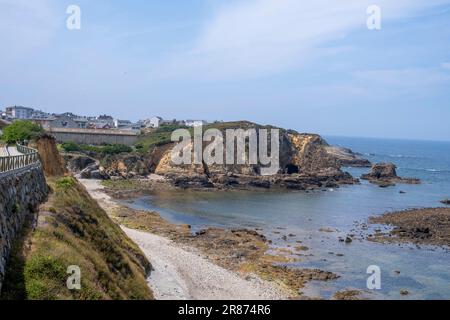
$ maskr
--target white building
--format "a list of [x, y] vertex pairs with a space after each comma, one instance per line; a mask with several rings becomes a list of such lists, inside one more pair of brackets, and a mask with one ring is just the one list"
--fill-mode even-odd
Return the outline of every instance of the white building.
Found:
[[191, 127], [196, 127], [206, 125], [208, 124], [208, 122], [203, 120], [186, 120], [185, 123], [186, 126]]
[[22, 120], [27, 119], [31, 119], [34, 111], [34, 109], [26, 107], [20, 106], [14, 106], [12, 107], [7, 107], [6, 109], [6, 113], [7, 117], [9, 117], [13, 119], [20, 119]]
[[158, 128], [162, 125], [163, 125], [164, 120], [160, 117], [156, 116], [149, 119], [143, 120], [141, 121], [142, 125], [146, 128]]
[[157, 116], [155, 117], [150, 118], [148, 122], [147, 127], [158, 128], [162, 125], [163, 119], [160, 117]]

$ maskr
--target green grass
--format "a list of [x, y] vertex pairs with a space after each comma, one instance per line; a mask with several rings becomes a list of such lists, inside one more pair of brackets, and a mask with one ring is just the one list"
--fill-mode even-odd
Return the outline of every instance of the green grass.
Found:
[[63, 150], [67, 152], [93, 152], [104, 155], [116, 155], [122, 153], [129, 153], [133, 151], [132, 147], [120, 144], [113, 144], [98, 146], [78, 144], [73, 142], [67, 142], [60, 145], [60, 150]]
[[55, 184], [58, 189], [63, 190], [74, 187], [77, 183], [77, 181], [72, 177], [63, 177], [56, 180]]
[[[151, 266], [141, 251], [107, 215], [76, 180], [72, 178], [60, 178], [47, 181], [53, 191], [48, 202], [43, 207], [37, 229], [30, 232], [20, 243], [15, 245], [8, 268], [2, 298], [9, 299], [43, 299], [47, 300], [62, 299], [66, 300], [129, 299], [152, 299], [153, 295], [146, 282], [146, 275]], [[79, 266], [81, 270], [81, 290], [68, 290], [66, 283], [68, 277], [67, 268], [72, 265]]]
[[148, 133], [140, 136], [138, 140], [135, 144], [136, 149], [141, 153], [145, 153], [149, 151], [152, 147], [164, 145], [172, 142], [171, 139], [172, 132], [178, 129], [185, 129], [188, 127], [176, 125], [169, 125], [167, 126], [163, 126]]

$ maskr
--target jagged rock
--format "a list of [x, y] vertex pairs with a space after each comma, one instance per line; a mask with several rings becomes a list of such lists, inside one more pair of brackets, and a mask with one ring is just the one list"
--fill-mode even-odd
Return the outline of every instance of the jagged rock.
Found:
[[384, 188], [395, 185], [397, 183], [415, 184], [419, 184], [421, 180], [414, 178], [403, 178], [398, 176], [396, 170], [397, 168], [395, 164], [391, 163], [380, 163], [373, 165], [370, 173], [361, 176], [361, 179], [367, 180], [371, 182], [379, 185], [379, 186]]
[[118, 155], [106, 156], [102, 161], [102, 165], [104, 173], [109, 176], [116, 176], [126, 178], [142, 177], [147, 176], [150, 172], [148, 164], [147, 165], [146, 160], [143, 156], [135, 154], [122, 154]]
[[370, 173], [366, 175], [364, 175], [365, 178], [372, 179], [388, 179], [397, 178], [396, 168], [395, 164], [391, 163], [380, 163], [373, 165]]
[[338, 147], [336, 146], [331, 146], [326, 148], [327, 152], [332, 155], [336, 157], [338, 162], [340, 166], [345, 167], [371, 167], [371, 163], [369, 160], [365, 159], [359, 154], [355, 153], [351, 150], [347, 148]]
[[106, 177], [102, 175], [100, 171], [101, 170], [94, 170], [90, 172], [90, 178], [93, 179], [101, 180], [105, 178]]
[[441, 203], [446, 205], [450, 205], [450, 199], [444, 199], [446, 200], [442, 200]]
[[400, 294], [403, 296], [409, 295], [409, 291], [407, 290], [402, 289], [401, 291], [400, 289]]
[[368, 220], [373, 224], [383, 224], [393, 226], [393, 229], [387, 234], [375, 234], [375, 239], [379, 241], [386, 241], [411, 242], [415, 244], [422, 244], [444, 246], [450, 246], [450, 208], [429, 208], [427, 209], [420, 209], [408, 210], [397, 212], [387, 213], [378, 217], [372, 217]]
[[196, 176], [178, 176], [172, 177], [173, 184], [177, 187], [184, 189], [191, 188], [210, 188], [214, 187], [214, 184], [209, 181], [207, 177], [198, 175]]
[[73, 173], [75, 173], [73, 174], [79, 173], [88, 167], [96, 163], [98, 161], [91, 157], [81, 154], [63, 154], [63, 157], [66, 163], [67, 169]]

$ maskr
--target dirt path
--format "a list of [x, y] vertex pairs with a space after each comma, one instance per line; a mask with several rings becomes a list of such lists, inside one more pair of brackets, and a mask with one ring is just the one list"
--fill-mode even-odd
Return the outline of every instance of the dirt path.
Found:
[[[194, 248], [185, 248], [166, 238], [149, 233], [121, 227], [127, 234], [141, 249], [153, 265], [154, 270], [148, 280], [156, 299], [188, 299], [201, 300], [208, 299], [227, 300], [231, 299], [246, 300], [283, 299], [287, 297], [283, 291], [276, 286], [255, 276], [245, 279], [234, 273], [212, 263]], [[91, 194], [107, 212], [118, 205], [103, 191], [99, 181], [91, 180], [80, 180]]]

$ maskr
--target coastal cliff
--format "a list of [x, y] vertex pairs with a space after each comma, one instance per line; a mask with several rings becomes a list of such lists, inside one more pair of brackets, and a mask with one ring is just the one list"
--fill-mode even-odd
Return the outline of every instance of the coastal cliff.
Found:
[[[184, 188], [264, 188], [278, 187], [301, 190], [324, 187], [337, 187], [342, 184], [352, 184], [358, 181], [342, 170], [343, 166], [367, 166], [371, 164], [348, 149], [330, 146], [322, 137], [316, 134], [301, 133], [291, 130], [280, 129], [270, 126], [264, 126], [245, 121], [214, 124], [204, 127], [203, 133], [210, 129], [218, 129], [225, 138], [227, 129], [240, 129], [244, 131], [256, 129], [258, 142], [260, 138], [259, 133], [261, 129], [279, 129], [279, 170], [270, 176], [261, 175], [265, 165], [249, 163], [248, 156], [242, 164], [224, 164], [207, 164], [204, 160], [201, 164], [179, 165], [174, 164], [171, 158], [172, 152], [175, 145], [170, 138], [172, 131], [165, 128], [155, 130], [142, 136], [136, 146], [136, 151], [112, 155], [89, 153], [84, 156], [98, 161], [94, 166], [88, 158], [79, 160], [82, 155], [65, 154], [66, 161], [74, 173], [78, 173], [85, 178], [89, 178], [89, 173], [83, 175], [86, 170], [93, 173], [96, 178], [130, 179], [135, 178], [144, 178], [153, 173], [164, 177], [174, 186]], [[202, 152], [212, 143], [213, 142], [202, 142]], [[89, 169], [79, 165], [84, 163], [90, 163]], [[188, 148], [194, 147], [192, 141]], [[248, 150], [248, 141], [245, 146]]]
[[[342, 171], [340, 157], [330, 151], [328, 143], [317, 134], [303, 134], [290, 130], [280, 129], [279, 142], [279, 170], [274, 175], [266, 176], [261, 174], [264, 166], [257, 164], [249, 164], [248, 156], [244, 164], [237, 164], [209, 165], [204, 162], [200, 165], [175, 165], [171, 160], [171, 156], [174, 145], [170, 144], [156, 147], [151, 152], [151, 162], [155, 166], [154, 173], [164, 176], [180, 187], [216, 187], [220, 188], [239, 187], [260, 187], [264, 188], [279, 187], [294, 189], [306, 189], [320, 187], [336, 187], [342, 184], [351, 184], [356, 181], [349, 174]], [[259, 138], [259, 129], [273, 129], [269, 126], [263, 126], [248, 122], [239, 122], [237, 123], [227, 123], [209, 126], [213, 128], [217, 128], [225, 135], [225, 130], [230, 129], [256, 129]], [[203, 143], [203, 150], [208, 147], [209, 143]]]

